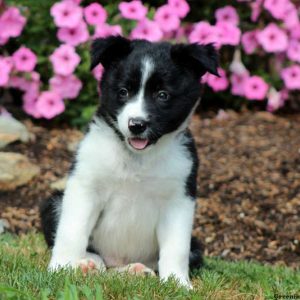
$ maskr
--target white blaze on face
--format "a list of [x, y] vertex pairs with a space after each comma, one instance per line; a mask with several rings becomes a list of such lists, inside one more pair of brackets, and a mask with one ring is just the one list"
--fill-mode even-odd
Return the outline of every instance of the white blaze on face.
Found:
[[130, 134], [128, 127], [128, 123], [130, 118], [141, 118], [145, 120], [148, 118], [147, 113], [145, 110], [144, 100], [145, 88], [147, 80], [149, 79], [152, 73], [154, 68], [153, 63], [149, 57], [145, 57], [141, 64], [142, 72], [141, 70], [142, 75], [140, 89], [134, 98], [128, 100], [128, 103], [125, 104], [123, 108], [120, 112], [117, 118], [119, 129], [125, 136], [129, 136]]

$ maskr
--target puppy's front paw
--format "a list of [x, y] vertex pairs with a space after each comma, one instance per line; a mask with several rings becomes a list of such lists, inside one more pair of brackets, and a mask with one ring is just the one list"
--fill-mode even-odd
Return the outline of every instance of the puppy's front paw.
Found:
[[179, 286], [184, 287], [189, 290], [193, 289], [193, 287], [190, 281], [184, 276], [180, 276], [172, 274], [171, 274], [168, 276], [161, 277], [161, 280], [164, 282], [168, 280], [169, 278], [173, 278], [174, 279], [178, 282]]
[[102, 272], [106, 270], [106, 267], [103, 261], [100, 256], [97, 255], [92, 253], [87, 253], [86, 257], [77, 261], [76, 264], [76, 266], [80, 268], [84, 274], [88, 273], [89, 271], [94, 272], [94, 271], [98, 271]]
[[156, 276], [155, 272], [154, 271], [143, 264], [141, 263], [134, 263], [121, 267], [115, 268], [115, 270], [119, 272], [123, 272], [135, 275], [150, 276]]

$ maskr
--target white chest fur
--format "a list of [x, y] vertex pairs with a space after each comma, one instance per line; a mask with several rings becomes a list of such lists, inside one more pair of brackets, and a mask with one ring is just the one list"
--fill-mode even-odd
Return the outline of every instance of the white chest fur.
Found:
[[182, 201], [187, 201], [184, 196], [185, 190], [185, 180], [191, 169], [191, 162], [184, 148], [182, 135], [166, 137], [155, 147], [155, 151], [150, 151], [139, 154], [131, 153], [106, 124], [99, 121], [90, 131], [81, 145], [78, 155], [78, 164], [76, 168], [75, 176], [80, 176], [84, 182], [88, 179], [89, 183], [85, 183], [97, 194], [97, 201], [101, 202], [102, 209], [95, 227], [92, 232], [90, 242], [95, 249], [99, 251], [106, 263], [111, 266], [139, 261], [151, 265], [153, 261], [157, 262], [158, 252], [158, 245], [156, 231], [159, 218], [171, 201], [183, 197]]

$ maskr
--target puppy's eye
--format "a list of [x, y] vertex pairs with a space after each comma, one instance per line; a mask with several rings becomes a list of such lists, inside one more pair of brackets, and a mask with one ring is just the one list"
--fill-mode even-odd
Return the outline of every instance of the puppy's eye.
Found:
[[120, 88], [118, 93], [120, 98], [127, 98], [129, 93], [127, 89], [125, 88]]
[[169, 94], [165, 91], [159, 91], [157, 95], [157, 99], [160, 101], [164, 102], [168, 100], [169, 98]]

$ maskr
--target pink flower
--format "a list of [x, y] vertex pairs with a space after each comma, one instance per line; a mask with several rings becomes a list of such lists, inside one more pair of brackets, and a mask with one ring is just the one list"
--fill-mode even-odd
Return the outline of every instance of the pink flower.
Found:
[[269, 11], [274, 18], [278, 19], [282, 19], [286, 6], [288, 2], [287, 0], [265, 0], [263, 5], [265, 9]]
[[260, 14], [262, 10], [262, 7], [261, 7], [264, 0], [255, 0], [254, 2], [250, 3], [250, 4], [252, 11], [251, 16], [251, 20], [252, 22], [256, 22], [257, 21]]
[[18, 76], [11, 76], [9, 79], [9, 86], [13, 88], [20, 89], [22, 91], [26, 91], [28, 83], [28, 79], [27, 81], [26, 78]]
[[63, 27], [59, 28], [58, 33], [57, 31], [57, 36], [60, 41], [70, 45], [73, 46], [78, 46], [78, 45], [87, 41], [89, 37], [89, 34], [87, 26], [85, 22], [81, 21], [77, 26], [73, 28]]
[[180, 25], [180, 20], [178, 16], [174, 11], [177, 9], [173, 9], [175, 8], [168, 5], [164, 5], [160, 7], [159, 7], [156, 12], [154, 16], [154, 19], [159, 26], [160, 26], [161, 30], [165, 32], [169, 32], [178, 29]]
[[299, 19], [299, 15], [296, 7], [293, 3], [289, 2], [288, 2], [284, 12], [283, 17], [284, 24], [286, 28], [291, 29], [298, 25], [300, 21]]
[[185, 24], [185, 25], [181, 27], [176, 31], [175, 35], [175, 39], [178, 43], [186, 41], [186, 37], [188, 37], [193, 29], [193, 28], [192, 24]]
[[23, 46], [19, 48], [12, 56], [14, 64], [16, 70], [22, 72], [31, 72], [35, 68], [37, 61], [37, 57], [30, 49]]
[[98, 3], [94, 2], [84, 8], [84, 15], [87, 23], [91, 25], [97, 25], [105, 23], [107, 18], [107, 13], [103, 6]]
[[250, 54], [254, 53], [258, 46], [257, 35], [257, 30], [252, 30], [254, 31], [249, 31], [244, 33], [242, 36], [241, 40], [245, 53]]
[[36, 103], [36, 107], [41, 116], [47, 119], [51, 119], [56, 116], [60, 114], [65, 110], [65, 106], [63, 101], [60, 95], [53, 91], [45, 91], [40, 94], [40, 95]]
[[244, 83], [244, 93], [246, 98], [252, 100], [263, 100], [266, 96], [269, 87], [268, 86], [268, 85], [261, 77], [257, 76], [251, 76], [246, 79]]
[[40, 113], [37, 108], [37, 100], [38, 94], [36, 98], [31, 97], [33, 96], [28, 96], [27, 92], [26, 94], [23, 95], [23, 105], [22, 107], [25, 112], [30, 115], [37, 119], [42, 117]]
[[190, 43], [195, 43], [204, 44], [215, 43], [217, 39], [216, 33], [216, 29], [207, 22], [203, 21], [197, 23], [194, 28], [191, 32], [188, 38]]
[[66, 2], [70, 1], [78, 5], [79, 4], [80, 4], [82, 0], [62, 0]]
[[286, 33], [275, 24], [271, 23], [267, 26], [257, 34], [257, 37], [258, 41], [264, 49], [265, 51], [270, 52], [281, 52], [286, 50], [288, 45], [288, 38]]
[[282, 78], [287, 89], [291, 90], [300, 89], [300, 66], [298, 65], [293, 65], [291, 66], [286, 68], [281, 71], [281, 78]]
[[217, 42], [222, 45], [232, 45], [234, 46], [239, 44], [241, 36], [241, 32], [239, 28], [235, 26], [230, 23], [224, 22], [219, 22], [216, 24], [217, 34]]
[[218, 9], [215, 11], [215, 15], [217, 22], [227, 22], [232, 24], [233, 25], [237, 26], [239, 23], [239, 17], [237, 13], [235, 8], [229, 5]]
[[216, 92], [226, 90], [229, 84], [228, 80], [226, 76], [226, 72], [223, 69], [219, 68], [218, 67], [218, 72], [220, 76], [220, 77], [210, 74], [207, 75], [206, 80], [207, 84]]
[[293, 40], [290, 40], [289, 45], [287, 51], [287, 55], [290, 60], [295, 61], [300, 63], [300, 41], [291, 39]]
[[1, 36], [1, 32], [0, 34], [0, 45], [4, 45], [8, 42], [9, 38], [5, 38]]
[[268, 98], [267, 107], [267, 111], [272, 112], [276, 111], [277, 110], [284, 105], [284, 100], [281, 96], [281, 92], [279, 92], [273, 87], [271, 87], [267, 96]]
[[56, 75], [50, 79], [50, 89], [58, 94], [63, 98], [66, 99], [73, 99], [77, 97], [82, 87], [82, 83], [75, 75], [71, 74], [72, 75], [66, 76]]
[[95, 32], [93, 36], [93, 39], [98, 38], [104, 38], [113, 35], [113, 36], [118, 35], [122, 35], [122, 27], [119, 25], [111, 25], [104, 23], [105, 24], [97, 25], [96, 24]]
[[77, 26], [82, 19], [82, 8], [72, 1], [65, 1], [61, 2], [56, 2], [51, 8], [50, 12], [51, 14], [54, 18], [54, 23], [59, 27], [64, 27], [73, 28]]
[[8, 84], [9, 80], [9, 76], [12, 69], [12, 65], [10, 59], [5, 57], [1, 57], [0, 55], [0, 88], [1, 86], [5, 86]]
[[174, 8], [174, 12], [176, 13], [178, 17], [183, 18], [187, 15], [190, 10], [189, 4], [184, 0], [168, 0], [168, 5]]
[[15, 7], [9, 7], [0, 17], [0, 26], [1, 30], [0, 32], [0, 36], [3, 42], [4, 41], [11, 37], [18, 37], [21, 33], [23, 29], [26, 22], [26, 18], [21, 15], [19, 9]]
[[149, 41], [154, 42], [161, 40], [163, 36], [163, 34], [159, 26], [156, 22], [148, 20], [149, 19], [144, 19], [138, 23], [136, 27], [132, 30], [131, 34], [131, 38], [134, 39], [145, 39]]
[[231, 92], [233, 95], [244, 96], [245, 92], [245, 83], [247, 80], [249, 76], [248, 72], [245, 73], [241, 74], [239, 74], [233, 73], [230, 78], [231, 82]]
[[101, 80], [104, 70], [103, 66], [100, 64], [92, 70], [92, 73], [96, 80], [99, 81]]
[[135, 20], [143, 20], [146, 16], [147, 12], [147, 8], [140, 2], [142, 1], [134, 0], [130, 2], [121, 2], [119, 5], [119, 9], [123, 18]]
[[296, 24], [298, 25], [290, 29], [290, 35], [291, 39], [294, 39], [299, 41], [300, 43], [300, 23], [298, 24]]
[[54, 51], [50, 57], [50, 60], [53, 66], [54, 70], [55, 73], [61, 75], [66, 76], [72, 74], [75, 69], [79, 63], [80, 59], [79, 55], [75, 52], [75, 50], [72, 46], [64, 44], [59, 47]]
[[40, 77], [39, 73], [35, 72], [29, 72], [31, 73], [26, 73], [26, 79], [25, 77], [15, 76], [11, 76], [9, 82], [9, 86], [13, 88], [19, 89], [26, 92], [29, 91], [36, 90], [38, 91], [40, 87]]

